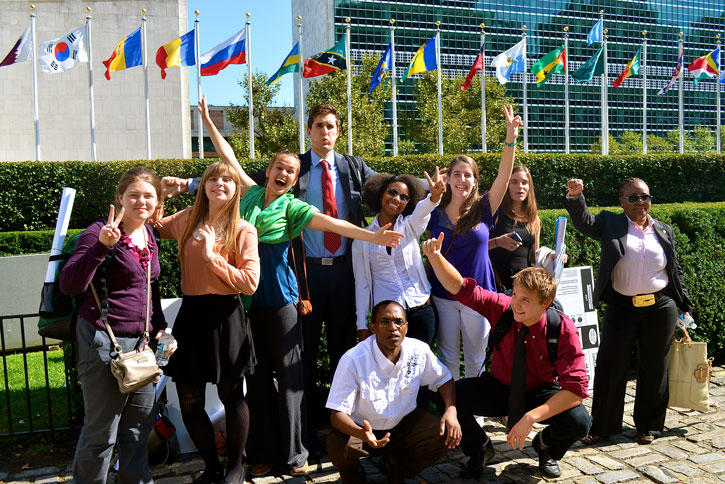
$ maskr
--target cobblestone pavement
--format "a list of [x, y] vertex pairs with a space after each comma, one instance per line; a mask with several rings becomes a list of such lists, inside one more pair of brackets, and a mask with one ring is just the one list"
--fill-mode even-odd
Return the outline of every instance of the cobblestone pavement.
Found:
[[[665, 432], [650, 445], [641, 446], [633, 441], [636, 433], [633, 427], [634, 383], [629, 382], [626, 396], [624, 424], [627, 430], [610, 440], [590, 447], [576, 443], [560, 463], [562, 477], [550, 481], [582, 484], [597, 483], [677, 483], [706, 483], [725, 482], [725, 413], [721, 406], [725, 400], [725, 368], [718, 367], [714, 369], [710, 388], [711, 408], [708, 413], [668, 409]], [[505, 439], [505, 428], [496, 422], [487, 419], [485, 426], [495, 445], [497, 456], [487, 468], [479, 482], [490, 483], [530, 483], [548, 481], [538, 474], [536, 455], [529, 443], [523, 451], [514, 451], [507, 447]], [[426, 469], [407, 483], [473, 483], [477, 481], [459, 478], [459, 472], [466, 459], [458, 449], [435, 465]], [[190, 484], [203, 468], [203, 463], [195, 454], [189, 454], [170, 466], [157, 466], [152, 469], [156, 484]], [[339, 475], [327, 458], [311, 464], [308, 476], [272, 475], [249, 480], [254, 484], [339, 482]], [[21, 484], [32, 482], [39, 484], [73, 483], [68, 468], [45, 467], [27, 470], [15, 475], [8, 475], [0, 469], [0, 483]], [[370, 461], [362, 460], [369, 483], [385, 483], [386, 479]], [[116, 477], [111, 473], [108, 484], [116, 484]], [[592, 399], [586, 399], [585, 405], [590, 406]], [[531, 439], [539, 430], [535, 426]]]

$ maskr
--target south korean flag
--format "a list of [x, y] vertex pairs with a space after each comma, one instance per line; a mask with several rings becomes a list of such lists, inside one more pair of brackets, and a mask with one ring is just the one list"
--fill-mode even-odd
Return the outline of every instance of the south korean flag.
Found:
[[53, 73], [65, 71], [75, 66], [77, 62], [88, 62], [87, 49], [85, 43], [85, 27], [81, 27], [58, 38], [42, 43], [39, 48], [39, 59], [40, 65], [43, 71]]

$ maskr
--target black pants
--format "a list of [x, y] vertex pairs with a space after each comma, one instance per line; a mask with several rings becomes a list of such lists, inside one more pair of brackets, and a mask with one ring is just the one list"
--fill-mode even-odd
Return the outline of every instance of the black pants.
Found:
[[406, 319], [408, 322], [408, 331], [405, 337], [410, 337], [418, 339], [424, 342], [431, 348], [437, 331], [438, 321], [438, 316], [433, 303], [429, 302], [420, 308], [406, 310]]
[[[461, 447], [466, 455], [472, 455], [487, 441], [487, 435], [475, 420], [475, 415], [491, 417], [508, 415], [509, 392], [510, 387], [502, 383], [487, 372], [478, 377], [462, 379], [456, 382], [456, 405], [463, 435]], [[591, 421], [590, 415], [582, 404], [540, 422], [547, 425], [542, 434], [543, 441], [549, 448], [551, 457], [557, 460], [561, 459], [570, 446], [577, 440], [587, 435]], [[525, 392], [525, 410], [530, 410], [541, 405], [562, 389], [557, 382]]]
[[600, 436], [607, 436], [621, 432], [628, 371], [633, 347], [636, 341], [638, 349], [637, 384], [633, 418], [638, 432], [658, 431], [663, 429], [669, 396], [668, 389], [668, 377], [669, 353], [677, 318], [677, 306], [670, 297], [662, 296], [651, 307], [635, 308], [623, 297], [614, 298], [607, 305], [602, 326], [600, 346], [597, 357], [592, 408], [593, 423], [590, 433]]
[[[347, 261], [331, 266], [324, 266], [316, 264], [307, 264], [308, 283], [313, 313], [302, 318], [303, 340], [303, 350], [302, 354], [304, 375], [303, 424], [304, 443], [313, 446], [319, 426], [323, 423], [329, 423], [329, 412], [324, 409], [324, 402], [317, 382], [330, 384], [337, 364], [344, 353], [356, 343], [356, 324], [354, 282], [351, 261]], [[328, 370], [322, 374], [318, 369], [318, 360], [320, 360], [320, 347], [323, 320], [325, 324], [325, 332], [329, 362]]]

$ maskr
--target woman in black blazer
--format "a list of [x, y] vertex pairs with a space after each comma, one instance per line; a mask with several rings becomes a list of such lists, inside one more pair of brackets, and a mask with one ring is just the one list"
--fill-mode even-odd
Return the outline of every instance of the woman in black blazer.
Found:
[[603, 299], [607, 304], [601, 330], [601, 340], [597, 358], [592, 409], [593, 423], [584, 444], [594, 444], [607, 437], [621, 432], [627, 376], [633, 345], [638, 344], [637, 384], [634, 413], [634, 421], [638, 433], [637, 440], [638, 444], [650, 444], [654, 439], [654, 432], [662, 431], [669, 396], [667, 374], [670, 347], [679, 313], [692, 311], [692, 306], [684, 282], [674, 244], [674, 235], [671, 227], [652, 218], [649, 214], [652, 199], [647, 184], [639, 178], [628, 178], [621, 183], [619, 189], [619, 201], [625, 213], [603, 211], [595, 217], [588, 209], [583, 194], [583, 183], [580, 179], [569, 180], [565, 204], [575, 227], [584, 234], [601, 241], [601, 262], [594, 295], [595, 303]]

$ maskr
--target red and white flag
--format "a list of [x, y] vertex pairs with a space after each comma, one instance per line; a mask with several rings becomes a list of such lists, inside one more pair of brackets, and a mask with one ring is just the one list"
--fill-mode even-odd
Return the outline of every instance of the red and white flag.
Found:
[[29, 60], [32, 50], [31, 43], [32, 43], [30, 26], [28, 26], [10, 51], [0, 63], [0, 67], [11, 65]]

